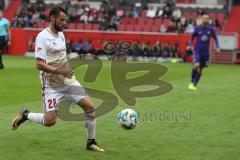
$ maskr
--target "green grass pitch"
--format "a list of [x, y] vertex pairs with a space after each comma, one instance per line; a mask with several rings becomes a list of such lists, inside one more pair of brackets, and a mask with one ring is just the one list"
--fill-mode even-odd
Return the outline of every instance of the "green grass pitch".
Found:
[[[138, 126], [132, 130], [124, 130], [117, 125], [116, 118], [119, 111], [128, 106], [118, 97], [120, 103], [113, 111], [101, 117], [97, 118], [97, 141], [107, 151], [104, 153], [96, 153], [85, 150], [86, 138], [85, 128], [82, 122], [68, 122], [59, 120], [56, 125], [50, 128], [40, 126], [32, 122], [26, 122], [15, 132], [11, 131], [10, 126], [11, 121], [21, 107], [26, 107], [30, 110], [36, 112], [42, 112], [42, 107], [41, 90], [39, 77], [39, 73], [35, 68], [34, 59], [21, 57], [3, 56], [6, 70], [0, 70], [0, 160], [90, 160], [118, 160], [122, 159], [131, 160], [146, 160], [148, 159], [157, 160], [237, 160], [240, 156], [240, 140], [239, 136], [240, 130], [240, 89], [240, 68], [236, 65], [210, 65], [210, 67], [204, 70], [197, 92], [187, 90], [187, 86], [189, 82], [191, 69], [191, 64], [163, 64], [168, 68], [168, 72], [162, 78], [172, 84], [174, 88], [171, 92], [163, 96], [148, 98], [138, 98], [137, 103], [134, 109], [141, 114]], [[104, 66], [95, 83], [86, 83], [82, 81], [86, 68], [82, 67], [76, 71], [77, 79], [85, 86], [110, 92], [118, 96], [111, 83], [110, 76], [110, 63], [105, 61]], [[161, 113], [170, 116], [170, 118], [161, 118], [158, 114], [155, 120], [147, 115], [151, 113]], [[185, 118], [176, 120], [171, 118], [171, 115], [185, 115]], [[80, 112], [80, 109], [72, 109], [76, 112]], [[94, 99], [95, 104], [100, 101]]]

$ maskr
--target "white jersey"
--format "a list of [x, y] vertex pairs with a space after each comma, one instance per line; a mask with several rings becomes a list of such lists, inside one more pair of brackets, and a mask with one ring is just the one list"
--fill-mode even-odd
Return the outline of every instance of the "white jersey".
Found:
[[[67, 62], [66, 53], [66, 46], [64, 34], [62, 32], [58, 32], [58, 35], [53, 34], [49, 28], [46, 28], [37, 35], [35, 46], [35, 58], [41, 59], [47, 64], [54, 67], [59, 68], [69, 68], [69, 66]], [[62, 87], [75, 81], [75, 78], [73, 77], [69, 79], [69, 78], [62, 76], [64, 75], [49, 73], [41, 71], [40, 74], [40, 79], [42, 83], [42, 87], [44, 88], [48, 87], [55, 88]]]

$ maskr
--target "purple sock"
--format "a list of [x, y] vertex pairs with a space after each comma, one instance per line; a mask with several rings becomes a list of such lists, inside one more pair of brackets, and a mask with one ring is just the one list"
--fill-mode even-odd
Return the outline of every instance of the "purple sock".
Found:
[[201, 77], [201, 73], [198, 72], [196, 78], [196, 82], [194, 83], [195, 85], [195, 87], [198, 83]]
[[192, 69], [192, 77], [191, 82], [195, 84], [196, 81], [196, 77], [197, 73], [198, 73], [196, 69]]

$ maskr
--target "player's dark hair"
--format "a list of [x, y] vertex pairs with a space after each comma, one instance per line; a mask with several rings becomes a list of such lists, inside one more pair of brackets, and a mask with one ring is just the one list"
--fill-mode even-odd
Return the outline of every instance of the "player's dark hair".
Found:
[[55, 6], [57, 7], [53, 7], [50, 11], [49, 16], [49, 21], [51, 16], [57, 17], [60, 13], [61, 12], [66, 13], [64, 14], [68, 15], [68, 12], [63, 8], [59, 6]]

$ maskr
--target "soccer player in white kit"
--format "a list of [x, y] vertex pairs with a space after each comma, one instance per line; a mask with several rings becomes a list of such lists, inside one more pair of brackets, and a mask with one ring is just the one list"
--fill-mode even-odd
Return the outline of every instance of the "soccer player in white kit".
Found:
[[[31, 112], [26, 109], [22, 109], [18, 114], [16, 118], [13, 119], [12, 126], [12, 130], [16, 130], [21, 124], [27, 120], [33, 121], [43, 125], [44, 126], [52, 126], [56, 123], [57, 117], [57, 113], [59, 102], [63, 99], [69, 100], [73, 103], [77, 104], [83, 108], [85, 116], [85, 125], [87, 132], [88, 137], [86, 148], [90, 150], [102, 152], [105, 151], [97, 145], [95, 138], [96, 123], [95, 116], [95, 107], [79, 82], [75, 79], [73, 71], [70, 68], [67, 62], [66, 53], [66, 46], [65, 39], [64, 35], [62, 31], [65, 26], [68, 19], [68, 13], [63, 8], [59, 7], [55, 7], [51, 9], [49, 15], [49, 19], [50, 23], [48, 27], [39, 33], [36, 39], [35, 54], [36, 67], [40, 70], [40, 77], [42, 85], [42, 88], [44, 113], [35, 113]], [[70, 90], [74, 88], [81, 89], [83, 94], [75, 95], [77, 94]]]

